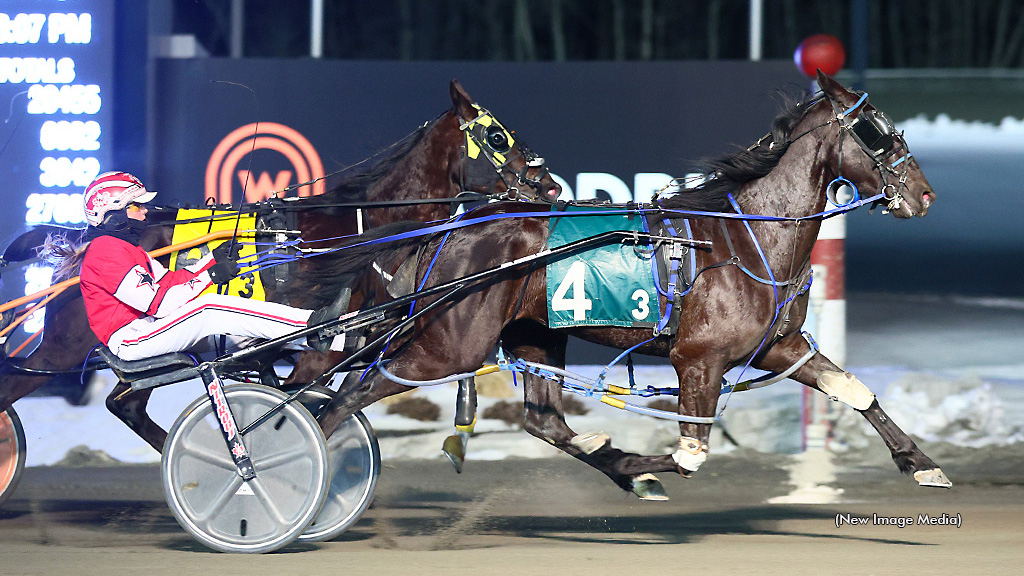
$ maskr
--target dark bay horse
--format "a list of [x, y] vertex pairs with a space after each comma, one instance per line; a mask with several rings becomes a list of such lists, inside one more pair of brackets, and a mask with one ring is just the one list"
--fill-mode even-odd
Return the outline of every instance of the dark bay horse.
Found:
[[[451, 109], [396, 144], [386, 157], [362, 172], [346, 176], [324, 195], [300, 199], [288, 205], [297, 211], [297, 223], [303, 238], [312, 246], [326, 244], [321, 240], [359, 233], [356, 209], [334, 206], [340, 203], [453, 198], [465, 191], [512, 199], [521, 198], [551, 202], [562, 192], [548, 172], [542, 160], [485, 110], [477, 106], [456, 80], [450, 83]], [[78, 369], [98, 342], [87, 323], [80, 291], [74, 286], [46, 306], [43, 341], [20, 365], [28, 369], [61, 371]], [[108, 408], [158, 451], [162, 450], [166, 432], [150, 419], [145, 410], [150, 390], [125, 395], [128, 386], [117, 385], [107, 400]], [[361, 216], [364, 229], [399, 220], [431, 221], [450, 217], [450, 202], [366, 209]], [[51, 376], [22, 373], [6, 363], [0, 366], [0, 412], [48, 381]], [[328, 355], [310, 352], [301, 355], [292, 379], [310, 378], [323, 372], [322, 366], [332, 365]], [[150, 226], [142, 244], [148, 251], [171, 244], [171, 226]], [[298, 306], [314, 306], [313, 298], [323, 294], [321, 289], [294, 296], [279, 295], [267, 282], [268, 299]], [[25, 243], [40, 246], [49, 229], [40, 227], [23, 235], [11, 255], [11, 261], [26, 257]], [[301, 276], [317, 266], [317, 259], [301, 260], [296, 275]]]
[[[407, 380], [426, 381], [477, 370], [497, 344], [517, 359], [564, 367], [568, 334], [623, 350], [649, 340], [637, 352], [668, 357], [679, 378], [678, 413], [707, 420], [715, 417], [725, 371], [749, 363], [759, 369], [782, 373], [811, 351], [799, 330], [806, 316], [811, 251], [819, 231], [830, 185], [840, 178], [864, 191], [877, 191], [895, 218], [924, 217], [936, 196], [901, 137], [863, 95], [849, 91], [819, 73], [822, 95], [793, 106], [776, 118], [772, 132], [755, 145], [712, 164], [712, 175], [704, 184], [659, 201], [657, 207], [671, 218], [673, 209], [729, 212], [772, 217], [776, 220], [746, 221], [724, 217], [691, 217], [693, 238], [714, 243], [709, 251], [696, 251], [698, 274], [683, 301], [677, 335], [652, 337], [651, 330], [619, 327], [553, 329], [548, 326], [545, 267], [541, 265], [510, 268], [465, 290], [460, 297], [420, 317], [406, 339], [389, 353], [387, 371]], [[674, 454], [647, 456], [622, 452], [602, 433], [577, 434], [564, 422], [561, 384], [525, 373], [525, 430], [607, 474], [616, 484], [645, 498], [657, 498], [662, 488], [652, 473], [672, 471], [688, 477], [707, 457], [711, 423], [680, 422], [680, 445]], [[513, 218], [490, 221], [453, 231], [437, 255], [426, 285], [432, 286], [513, 261], [546, 248], [549, 231], [547, 218]], [[789, 377], [848, 404], [861, 413], [882, 437], [899, 469], [926, 486], [951, 486], [942, 472], [886, 414], [866, 385], [816, 352]], [[347, 379], [319, 420], [327, 434], [352, 413], [384, 397], [410, 389], [373, 370], [363, 380]], [[474, 211], [473, 216], [528, 211], [527, 207], [506, 203], [489, 205]], [[336, 271], [359, 269], [367, 264], [337, 257]], [[441, 241], [434, 237], [425, 253], [434, 255]], [[418, 278], [423, 279], [429, 259], [419, 265]]]

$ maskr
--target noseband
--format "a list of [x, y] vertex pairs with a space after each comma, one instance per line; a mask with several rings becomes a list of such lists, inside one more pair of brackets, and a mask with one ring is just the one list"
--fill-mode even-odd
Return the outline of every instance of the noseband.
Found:
[[[466, 144], [464, 149], [466, 165], [464, 171], [471, 181], [479, 182], [486, 179], [486, 185], [495, 187], [499, 178], [506, 186], [507, 190], [499, 199], [518, 199], [520, 186], [528, 186], [538, 193], [542, 188], [541, 181], [549, 172], [544, 159], [520, 142], [517, 144], [512, 132], [508, 130], [488, 111], [474, 104], [480, 114], [472, 120], [460, 124], [460, 129], [466, 133]], [[520, 157], [524, 160], [524, 167], [517, 173], [510, 168], [511, 162]], [[536, 174], [530, 178], [529, 173], [531, 168], [537, 168]], [[538, 198], [545, 201], [551, 201], [539, 194], [534, 194]]]

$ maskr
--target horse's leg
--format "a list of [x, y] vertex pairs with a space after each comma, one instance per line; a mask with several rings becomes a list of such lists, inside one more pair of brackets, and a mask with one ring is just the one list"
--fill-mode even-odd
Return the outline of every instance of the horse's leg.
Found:
[[[20, 374], [8, 373], [0, 376], [0, 413], [8, 409], [15, 401], [29, 394], [37, 389], [47, 382], [51, 378], [48, 376], [37, 376]], [[36, 368], [27, 362], [23, 366], [31, 368]], [[43, 369], [50, 369], [51, 365], [45, 365]]]
[[[700, 354], [673, 349], [669, 356], [676, 371], [679, 384], [679, 414], [703, 417], [715, 416], [725, 368], [724, 363], [714, 355]], [[680, 431], [679, 448], [671, 457], [681, 475], [688, 478], [691, 472], [695, 472], [706, 459], [709, 451], [709, 438], [713, 424], [703, 424], [679, 422]]]
[[359, 410], [383, 398], [412, 389], [410, 387], [395, 383], [385, 378], [378, 371], [373, 370], [361, 380], [362, 371], [352, 371], [347, 374], [334, 397], [318, 416], [318, 420], [326, 437], [330, 437], [337, 427], [353, 414]]
[[124, 423], [141, 438], [159, 452], [161, 452], [166, 439], [167, 432], [152, 420], [146, 410], [152, 389], [149, 389], [133, 392], [128, 384], [118, 383], [107, 397], [106, 404], [108, 410]]
[[[649, 473], [677, 469], [670, 456], [642, 456], [624, 452], [611, 446], [610, 438], [602, 433], [575, 433], [564, 420], [561, 384], [530, 374], [524, 374], [524, 430], [584, 462], [605, 474], [624, 490], [631, 491], [644, 499], [655, 500], [667, 499], [658, 481]], [[502, 334], [503, 346], [518, 358], [558, 367], [564, 366], [567, 335], [527, 321], [510, 325]]]
[[323, 353], [310, 350], [305, 350], [299, 353], [294, 368], [283, 383], [284, 388], [299, 384], [307, 384], [334, 366], [344, 358], [344, 354], [340, 352], [329, 352]]
[[[875, 429], [888, 447], [894, 461], [901, 472], [912, 475], [921, 486], [951, 487], [951, 483], [936, 464], [918, 448], [911, 438], [898, 427], [881, 408], [873, 393], [853, 375], [840, 369], [822, 354], [818, 353], [797, 370], [790, 378], [846, 403], [862, 414]], [[779, 372], [789, 368], [808, 351], [808, 344], [797, 332], [787, 336], [771, 347], [761, 360], [755, 366], [760, 369]]]
[[465, 458], [468, 441], [474, 430], [476, 421], [477, 396], [474, 378], [459, 379], [456, 403], [455, 426], [455, 433], [445, 438], [442, 446], [442, 450], [458, 473], [461, 473]]
[[[81, 368], [86, 356], [99, 342], [89, 328], [80, 294], [77, 292], [71, 295], [58, 297], [46, 307], [45, 330], [40, 343], [24, 361], [21, 366], [28, 369], [61, 371]], [[20, 374], [4, 366], [5, 374], [0, 375], [0, 411], [5, 410], [17, 400], [29, 394], [47, 383], [53, 376]]]

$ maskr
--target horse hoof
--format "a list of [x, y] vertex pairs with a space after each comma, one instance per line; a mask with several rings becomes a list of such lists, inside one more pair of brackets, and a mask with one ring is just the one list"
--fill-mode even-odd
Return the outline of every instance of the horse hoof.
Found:
[[642, 500], [649, 501], [667, 501], [669, 498], [659, 480], [652, 474], [643, 474], [633, 478], [631, 491]]
[[948, 488], [952, 488], [952, 483], [943, 473], [939, 467], [934, 469], [919, 471], [915, 472], [913, 476], [920, 486], [924, 486]]
[[579, 449], [585, 454], [591, 454], [610, 442], [610, 437], [606, 434], [602, 432], [589, 432], [574, 436], [570, 441], [572, 445]]
[[458, 435], [451, 435], [446, 438], [443, 444], [442, 451], [449, 460], [455, 469], [457, 473], [461, 473], [463, 467], [465, 456], [463, 441]]

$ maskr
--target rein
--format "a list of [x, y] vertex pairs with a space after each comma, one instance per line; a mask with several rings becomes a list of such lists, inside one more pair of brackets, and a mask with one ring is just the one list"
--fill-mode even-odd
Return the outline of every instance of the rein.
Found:
[[[284, 205], [272, 206], [265, 203], [247, 203], [244, 212], [258, 214], [269, 213], [275, 211], [295, 211], [312, 210], [324, 208], [342, 208], [367, 209], [432, 204], [445, 204], [468, 203], [503, 199], [501, 195], [486, 195], [473, 192], [462, 192], [456, 197], [421, 199], [320, 203], [312, 204], [305, 198], [283, 198]], [[217, 214], [167, 222], [151, 223], [148, 226], [168, 226], [230, 219], [236, 217], [232, 214]], [[154, 208], [151, 212], [159, 213], [176, 212], [180, 208], [172, 207]], [[227, 210], [227, 207], [211, 206], [198, 209]]]

